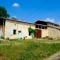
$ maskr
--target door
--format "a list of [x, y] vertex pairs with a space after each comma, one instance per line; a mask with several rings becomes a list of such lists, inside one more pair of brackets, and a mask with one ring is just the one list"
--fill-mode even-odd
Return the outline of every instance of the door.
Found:
[[41, 38], [41, 32], [43, 31], [36, 29], [35, 37], [37, 38]]
[[22, 38], [22, 32], [20, 31], [18, 31], [18, 38]]

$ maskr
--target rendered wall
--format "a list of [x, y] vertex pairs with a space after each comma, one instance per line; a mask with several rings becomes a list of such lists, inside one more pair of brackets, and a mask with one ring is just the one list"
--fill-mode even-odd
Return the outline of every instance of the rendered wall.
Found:
[[[9, 38], [8, 37], [12, 39], [24, 37], [29, 38], [31, 38], [31, 36], [29, 36], [28, 28], [31, 26], [34, 30], [35, 28], [35, 26], [31, 24], [23, 23], [12, 21], [10, 21], [6, 20], [5, 27], [5, 38]], [[14, 36], [13, 31], [15, 28], [16, 30], [16, 34]], [[19, 35], [18, 31], [22, 31], [21, 32]]]
[[48, 29], [40, 29], [42, 30], [42, 34], [41, 37], [45, 37], [48, 36]]
[[48, 28], [49, 33], [48, 31], [49, 37], [56, 38], [60, 38], [60, 30], [55, 28], [49, 27]]

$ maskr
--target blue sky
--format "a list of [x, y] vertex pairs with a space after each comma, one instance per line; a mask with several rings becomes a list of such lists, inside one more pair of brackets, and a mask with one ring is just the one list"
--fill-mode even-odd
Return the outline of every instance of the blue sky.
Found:
[[60, 0], [0, 0], [0, 5], [5, 7], [12, 18], [14, 16], [19, 19], [23, 21], [32, 22], [32, 23], [35, 22], [35, 21], [40, 19], [41, 20], [49, 21], [57, 23], [60, 23]]

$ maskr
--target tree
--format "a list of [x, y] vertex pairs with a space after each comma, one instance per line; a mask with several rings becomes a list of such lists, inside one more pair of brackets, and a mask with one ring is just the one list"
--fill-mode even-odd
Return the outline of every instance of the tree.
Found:
[[32, 36], [33, 39], [35, 36], [35, 29], [32, 29], [31, 26], [28, 28], [28, 32], [29, 30], [30, 34], [28, 34]]
[[8, 18], [9, 16], [9, 14], [8, 14], [6, 9], [4, 7], [0, 6], [0, 17]]

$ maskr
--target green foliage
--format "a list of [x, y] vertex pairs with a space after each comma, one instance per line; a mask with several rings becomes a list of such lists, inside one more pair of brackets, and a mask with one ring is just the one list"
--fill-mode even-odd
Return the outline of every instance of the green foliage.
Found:
[[6, 9], [4, 7], [0, 6], [0, 17], [8, 18], [9, 16], [9, 14], [8, 14]]
[[4, 36], [1, 36], [0, 38], [3, 39], [4, 39]]
[[31, 25], [28, 29], [28, 31], [29, 31], [33, 34], [34, 34], [35, 37], [35, 30], [31, 28]]
[[30, 27], [28, 29], [31, 33], [33, 29]]
[[[15, 40], [17, 41], [13, 41], [7, 42], [10, 44], [6, 45], [0, 45], [0, 55], [2, 59], [3, 57], [3, 60], [42, 60], [46, 58], [59, 51], [60, 49], [60, 43], [50, 43], [52, 44], [45, 43], [41, 43], [38, 41], [39, 42], [35, 42], [32, 40], [19, 40], [21, 41]], [[14, 43], [15, 43], [15, 44], [14, 45]]]

